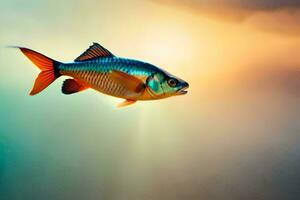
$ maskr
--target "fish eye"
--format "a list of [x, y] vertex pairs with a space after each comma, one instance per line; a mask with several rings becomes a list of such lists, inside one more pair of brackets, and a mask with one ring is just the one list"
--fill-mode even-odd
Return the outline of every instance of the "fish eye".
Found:
[[168, 81], [168, 85], [172, 87], [175, 87], [177, 83], [178, 82], [174, 79], [169, 79]]

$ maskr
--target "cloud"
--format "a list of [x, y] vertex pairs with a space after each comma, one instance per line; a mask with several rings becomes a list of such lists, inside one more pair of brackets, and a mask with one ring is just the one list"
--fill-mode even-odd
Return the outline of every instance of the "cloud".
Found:
[[[212, 1], [208, 1], [205, 3], [209, 4], [216, 6], [214, 5], [225, 5], [229, 7], [242, 9], [249, 10], [272, 10], [286, 8], [291, 8], [300, 7], [300, 1], [294, 0], [224, 0], [214, 0]], [[195, 1], [191, 1], [195, 3], [201, 4], [202, 0]]]
[[178, 4], [196, 7], [217, 8], [227, 8], [249, 10], [253, 11], [266, 10], [270, 10], [283, 9], [290, 8], [294, 9], [296, 8], [300, 8], [300, 1], [298, 0], [213, 0], [207, 1], [209, 0], [156, 0], [163, 2], [171, 4]]
[[286, 34], [299, 34], [300, 32], [300, 11], [298, 12], [291, 12], [287, 10], [282, 10], [271, 13], [263, 12], [253, 14], [245, 19], [246, 24], [252, 26], [256, 27], [262, 30], [276, 32]]
[[228, 20], [236, 22], [243, 22], [250, 25], [258, 28], [265, 31], [270, 31], [280, 33], [289, 34], [291, 35], [300, 33], [300, 0], [209, 0], [153, 0], [170, 6], [176, 6], [185, 9], [189, 9], [199, 14], [223, 20]]

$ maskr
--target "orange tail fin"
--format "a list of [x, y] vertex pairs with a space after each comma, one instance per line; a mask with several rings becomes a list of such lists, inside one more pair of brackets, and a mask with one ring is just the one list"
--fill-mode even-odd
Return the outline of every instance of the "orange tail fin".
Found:
[[59, 62], [54, 60], [35, 51], [25, 48], [23, 48], [19, 47], [19, 48], [25, 56], [31, 60], [41, 71], [35, 81], [33, 88], [30, 93], [30, 95], [34, 95], [37, 94], [46, 88], [60, 76], [59, 69], [58, 71]]

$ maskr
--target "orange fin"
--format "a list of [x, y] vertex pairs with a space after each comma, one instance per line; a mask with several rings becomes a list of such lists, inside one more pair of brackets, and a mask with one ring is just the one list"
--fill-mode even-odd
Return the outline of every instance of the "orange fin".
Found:
[[134, 104], [135, 102], [136, 104], [136, 100], [133, 100], [127, 99], [116, 106], [119, 108], [124, 107]]
[[30, 59], [38, 68], [42, 70], [36, 79], [32, 90], [29, 95], [34, 95], [40, 92], [50, 85], [52, 82], [60, 76], [59, 69], [58, 71], [59, 62], [54, 60], [35, 51], [27, 48], [18, 47], [26, 57]]
[[102, 46], [101, 45], [97, 43], [93, 43], [87, 50], [74, 60], [77, 61], [75, 62], [82, 61], [91, 60], [96, 58], [103, 57], [114, 57], [114, 55]]
[[62, 93], [67, 94], [71, 94], [79, 92], [89, 88], [89, 87], [74, 79], [67, 79], [63, 82], [62, 89]]
[[50, 85], [56, 78], [54, 75], [54, 73], [52, 71], [48, 70], [49, 71], [44, 71], [40, 72], [38, 76], [35, 81], [33, 88], [30, 93], [31, 97], [32, 96], [39, 93], [40, 92]]
[[145, 85], [143, 81], [132, 75], [130, 75], [124, 72], [120, 71], [113, 70], [113, 71], [109, 74], [111, 78], [124, 86], [130, 91], [135, 93], [139, 93], [145, 90]]

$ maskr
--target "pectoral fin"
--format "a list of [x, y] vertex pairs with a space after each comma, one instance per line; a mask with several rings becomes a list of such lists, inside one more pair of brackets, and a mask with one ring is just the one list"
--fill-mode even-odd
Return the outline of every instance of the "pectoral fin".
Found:
[[127, 88], [130, 91], [134, 93], [139, 93], [143, 91], [144, 91], [145, 87], [145, 83], [141, 80], [132, 75], [125, 73], [125, 72], [113, 70], [110, 74], [110, 77], [114, 80], [120, 84], [121, 84]]
[[131, 100], [127, 99], [116, 106], [119, 108], [124, 107], [134, 104], [136, 101], [137, 100]]

